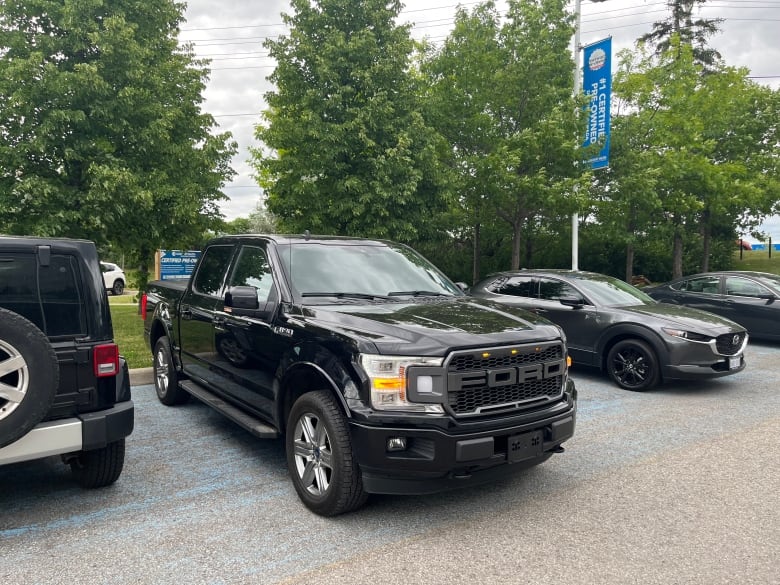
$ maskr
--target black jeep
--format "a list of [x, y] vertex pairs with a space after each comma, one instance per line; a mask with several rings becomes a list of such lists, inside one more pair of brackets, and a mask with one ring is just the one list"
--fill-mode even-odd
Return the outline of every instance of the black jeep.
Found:
[[72, 468], [79, 483], [85, 487], [102, 487], [117, 481], [123, 468], [126, 437], [132, 432], [134, 420], [127, 365], [114, 341], [111, 318], [95, 245], [91, 241], [0, 236], [0, 465], [58, 455]]

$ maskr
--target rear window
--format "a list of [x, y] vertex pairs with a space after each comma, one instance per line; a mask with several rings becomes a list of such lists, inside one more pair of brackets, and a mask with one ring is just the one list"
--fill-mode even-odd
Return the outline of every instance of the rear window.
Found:
[[52, 254], [49, 266], [39, 266], [35, 254], [0, 254], [0, 305], [21, 315], [34, 323], [48, 336], [53, 338], [83, 336], [87, 334], [86, 315], [84, 309], [84, 295], [78, 261], [74, 256]]

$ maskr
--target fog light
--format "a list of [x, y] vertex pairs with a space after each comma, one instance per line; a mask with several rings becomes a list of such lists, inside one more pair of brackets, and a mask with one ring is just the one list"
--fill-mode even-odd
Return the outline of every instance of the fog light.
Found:
[[402, 451], [406, 449], [406, 437], [390, 437], [387, 441], [387, 446], [386, 448], [388, 452]]

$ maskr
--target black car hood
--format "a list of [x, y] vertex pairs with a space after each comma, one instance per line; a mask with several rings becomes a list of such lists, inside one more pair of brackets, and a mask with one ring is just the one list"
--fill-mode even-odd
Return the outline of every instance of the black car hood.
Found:
[[313, 325], [320, 324], [326, 328], [373, 344], [379, 352], [391, 355], [409, 355], [442, 356], [452, 349], [491, 345], [507, 345], [556, 340], [561, 338], [560, 329], [549, 321], [530, 312], [468, 297], [442, 299], [434, 298], [397, 303], [348, 304], [305, 306], [306, 322]]
[[727, 333], [744, 331], [743, 327], [728, 319], [715, 314], [693, 308], [663, 303], [655, 303], [644, 305], [613, 307], [614, 310], [629, 314], [640, 323], [643, 318], [654, 318], [665, 322], [672, 326], [685, 330], [716, 336]]

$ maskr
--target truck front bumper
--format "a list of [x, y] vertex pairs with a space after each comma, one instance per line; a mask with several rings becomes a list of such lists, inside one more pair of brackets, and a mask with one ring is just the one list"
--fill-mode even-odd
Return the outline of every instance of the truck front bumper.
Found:
[[465, 433], [454, 433], [439, 429], [397, 426], [373, 426], [353, 421], [350, 424], [353, 448], [362, 473], [364, 489], [370, 493], [387, 494], [426, 494], [491, 481], [507, 474], [542, 463], [554, 453], [563, 451], [561, 444], [573, 436], [576, 420], [576, 398], [570, 397], [568, 408], [548, 417], [541, 416], [536, 420], [483, 431], [471, 430]]
[[134, 406], [132, 400], [116, 404], [113, 408], [95, 412], [82, 414], [75, 417], [39, 423], [28, 433], [16, 441], [0, 449], [0, 465], [43, 458], [48, 456], [95, 449], [104, 447], [110, 443], [126, 437], [132, 432], [134, 424]]

